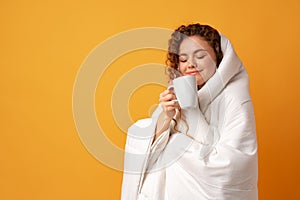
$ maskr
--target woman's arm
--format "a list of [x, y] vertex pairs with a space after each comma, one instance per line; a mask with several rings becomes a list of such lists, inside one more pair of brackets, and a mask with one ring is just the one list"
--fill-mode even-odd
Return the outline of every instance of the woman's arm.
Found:
[[176, 99], [173, 89], [168, 89], [166, 90], [160, 94], [160, 98], [159, 100], [160, 104], [163, 109], [163, 110], [159, 116], [157, 122], [155, 131], [155, 135], [153, 139], [153, 143], [160, 135], [168, 129], [169, 129], [170, 125], [171, 122], [176, 113], [176, 109], [179, 109], [179, 106], [177, 101], [173, 101]]
[[153, 144], [160, 135], [164, 132], [169, 129], [172, 119], [173, 118], [166, 117], [165, 113], [163, 111], [159, 116], [158, 120], [157, 121], [155, 133], [152, 143]]

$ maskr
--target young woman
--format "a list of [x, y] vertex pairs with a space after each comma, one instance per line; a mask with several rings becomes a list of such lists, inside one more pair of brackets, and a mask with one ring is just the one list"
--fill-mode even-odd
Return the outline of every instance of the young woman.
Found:
[[122, 198], [127, 200], [144, 199], [163, 200], [200, 199], [257, 200], [257, 148], [255, 122], [252, 103], [249, 93], [248, 75], [242, 63], [235, 53], [228, 39], [222, 35], [217, 30], [207, 25], [191, 24], [187, 26], [182, 25], [174, 31], [170, 39], [167, 60], [170, 84], [177, 74], [184, 76], [195, 76], [198, 87], [198, 107], [194, 109], [181, 109], [176, 99], [176, 95], [172, 89], [168, 89], [159, 95], [160, 105], [154, 113], [151, 119], [140, 120], [129, 128], [126, 145], [126, 149], [122, 193]]

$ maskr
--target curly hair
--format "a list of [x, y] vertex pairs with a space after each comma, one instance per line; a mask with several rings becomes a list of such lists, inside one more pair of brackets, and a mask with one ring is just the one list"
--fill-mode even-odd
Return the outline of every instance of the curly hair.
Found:
[[212, 48], [213, 49], [216, 56], [216, 63], [217, 67], [218, 67], [223, 57], [223, 54], [221, 48], [221, 38], [219, 32], [215, 29], [208, 25], [202, 25], [198, 23], [196, 24], [191, 24], [187, 26], [183, 25], [182, 25], [173, 32], [169, 41], [168, 46], [168, 50], [166, 63], [168, 67], [167, 68], [167, 75], [168, 73], [170, 79], [174, 79], [174, 73], [170, 73], [178, 70], [179, 62], [179, 48], [182, 41], [187, 37], [194, 36], [198, 36], [208, 42], [208, 43]]

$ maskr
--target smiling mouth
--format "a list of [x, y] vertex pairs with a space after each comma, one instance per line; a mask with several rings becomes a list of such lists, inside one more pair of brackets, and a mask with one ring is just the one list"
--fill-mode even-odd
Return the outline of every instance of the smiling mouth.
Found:
[[189, 72], [186, 74], [191, 75], [196, 75], [200, 73], [200, 71], [191, 71], [193, 72]]

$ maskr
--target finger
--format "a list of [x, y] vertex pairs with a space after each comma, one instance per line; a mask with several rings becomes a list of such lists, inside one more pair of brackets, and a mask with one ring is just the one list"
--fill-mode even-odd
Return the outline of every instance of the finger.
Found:
[[175, 96], [174, 94], [167, 94], [167, 95], [160, 97], [159, 101], [162, 102], [166, 102], [171, 101], [177, 98]]
[[162, 94], [161, 92], [159, 97], [162, 98], [169, 93], [166, 89], [164, 92], [163, 90]]
[[174, 91], [174, 86], [173, 85], [169, 85], [167, 89], [167, 90], [172, 91]]
[[172, 100], [174, 103], [174, 107], [178, 109], [181, 109], [179, 103], [177, 99]]
[[172, 94], [174, 94], [174, 90], [172, 89], [168, 89], [164, 91], [160, 94], [163, 96], [164, 96], [171, 93]]
[[164, 102], [160, 104], [165, 108], [170, 107], [174, 108], [178, 108], [179, 106], [177, 101], [166, 101], [168, 102]]

